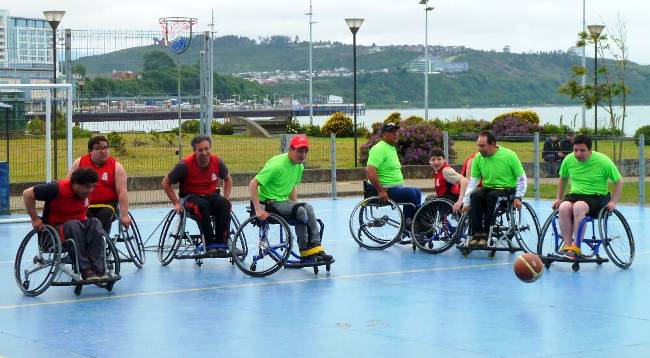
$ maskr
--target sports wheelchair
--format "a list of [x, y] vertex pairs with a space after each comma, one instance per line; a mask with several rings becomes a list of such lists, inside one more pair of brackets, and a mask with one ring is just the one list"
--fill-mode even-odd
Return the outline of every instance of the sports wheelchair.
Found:
[[456, 237], [455, 233], [459, 225], [460, 215], [454, 214], [453, 209], [454, 204], [450, 199], [442, 197], [434, 197], [430, 200], [428, 200], [417, 210], [413, 220], [411, 229], [413, 249], [418, 248], [426, 253], [435, 254], [443, 252], [453, 245]]
[[[293, 234], [290, 227], [305, 223], [299, 221], [296, 217], [296, 213], [301, 204], [295, 205], [290, 218], [286, 219], [281, 216], [279, 212], [270, 205], [263, 205], [269, 216], [263, 221], [256, 217], [254, 207], [251, 202], [248, 208], [249, 218], [242, 223], [231, 242], [230, 252], [233, 260], [238, 268], [247, 275], [255, 277], [263, 277], [273, 274], [283, 267], [289, 269], [298, 269], [308, 267], [312, 267], [315, 275], [318, 275], [320, 266], [325, 266], [326, 271], [330, 273], [331, 265], [336, 260], [326, 261], [315, 259], [304, 259], [293, 250]], [[321, 241], [325, 226], [321, 220], [317, 219], [320, 229]], [[306, 233], [310, 235], [309, 226]]]
[[14, 265], [15, 277], [16, 282], [23, 293], [28, 296], [37, 296], [43, 293], [51, 286], [74, 286], [75, 295], [80, 295], [84, 285], [94, 284], [111, 292], [116, 281], [120, 280], [120, 262], [117, 249], [112, 241], [102, 234], [102, 239], [105, 245], [104, 258], [105, 271], [107, 278], [100, 280], [84, 280], [80, 272], [77, 254], [78, 250], [74, 240], [68, 238], [62, 241], [56, 229], [49, 225], [44, 225], [44, 229], [40, 232], [33, 230], [28, 233], [22, 241], [18, 249]]
[[[187, 205], [185, 200], [181, 198], [181, 204], [184, 210], [179, 214], [173, 209], [170, 210], [163, 220], [163, 224], [157, 248], [158, 258], [162, 265], [166, 266], [174, 260], [193, 259], [199, 267], [203, 264], [203, 259], [210, 258], [229, 258], [232, 256], [225, 249], [229, 247], [228, 242], [221, 252], [213, 253], [207, 252], [205, 240], [200, 231], [199, 219]], [[229, 240], [231, 240], [233, 235], [238, 229], [240, 225], [239, 221], [235, 214], [231, 211], [230, 218], [230, 231]], [[188, 231], [187, 222], [188, 218], [196, 223], [199, 231], [197, 234], [193, 234]], [[230, 263], [234, 264], [232, 258]]]
[[391, 246], [396, 243], [405, 244], [403, 245], [412, 244], [415, 251], [415, 246], [412, 242], [410, 228], [405, 221], [401, 206], [407, 205], [416, 206], [411, 203], [397, 203], [390, 198], [386, 201], [382, 201], [374, 187], [367, 180], [363, 180], [363, 185], [364, 199], [355, 206], [350, 216], [349, 223], [349, 228], [352, 236], [356, 243], [361, 247], [372, 250], [382, 250]]
[[470, 246], [469, 243], [473, 237], [471, 226], [470, 212], [463, 214], [460, 219], [454, 242], [448, 243], [438, 251], [443, 252], [455, 243], [457, 247], [466, 258], [472, 251], [489, 251], [489, 257], [494, 257], [497, 251], [506, 251], [513, 253], [518, 251], [533, 252], [537, 246], [540, 232], [540, 225], [536, 213], [529, 203], [523, 200], [521, 209], [515, 209], [513, 202], [516, 194], [512, 193], [497, 199], [496, 207], [487, 236], [487, 246]]
[[[630, 267], [635, 257], [635, 245], [633, 235], [628, 223], [622, 214], [617, 210], [610, 211], [606, 208], [602, 208], [599, 213], [597, 220], [588, 215], [581, 221], [578, 230], [578, 238], [585, 236], [591, 227], [591, 236], [580, 240], [575, 244], [581, 249], [581, 253], [573, 257], [558, 253], [564, 243], [559, 228], [559, 211], [555, 210], [547, 219], [542, 229], [537, 249], [538, 254], [548, 269], [553, 262], [571, 262], [573, 271], [579, 271], [581, 263], [595, 263], [599, 265], [610, 260], [619, 268], [626, 269]], [[601, 245], [604, 249], [609, 259], [601, 256]], [[596, 220], [598, 223], [598, 238], [596, 234]]]
[[[129, 228], [125, 228], [119, 220], [120, 214], [119, 206], [116, 210], [113, 206], [106, 204], [93, 204], [88, 208], [100, 208], [104, 207], [109, 208], [114, 211], [113, 218], [113, 222], [117, 221], [118, 227], [118, 231], [113, 236], [108, 235], [118, 250], [120, 262], [132, 262], [137, 268], [141, 268], [144, 266], [146, 259], [146, 255], [144, 246], [141, 235], [134, 217], [130, 211], [128, 214], [131, 219], [131, 225]], [[125, 250], [118, 247], [117, 243], [123, 243]]]

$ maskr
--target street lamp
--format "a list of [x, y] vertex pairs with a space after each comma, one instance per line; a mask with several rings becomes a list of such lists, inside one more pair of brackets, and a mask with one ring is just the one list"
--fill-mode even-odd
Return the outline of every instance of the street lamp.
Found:
[[428, 6], [428, 0], [420, 0], [418, 3], [424, 5], [425, 15], [425, 38], [424, 61], [424, 95], [425, 117], [425, 121], [428, 120], [428, 75], [430, 71], [430, 64], [428, 56], [428, 13], [435, 8]]
[[347, 18], [345, 20], [349, 28], [353, 35], [353, 110], [354, 126], [353, 130], [354, 138], [354, 166], [356, 169], [358, 160], [357, 159], [357, 96], [356, 83], [357, 85], [356, 76], [357, 73], [356, 68], [356, 34], [365, 19], [360, 18]]
[[[43, 13], [46, 19], [49, 23], [52, 29], [52, 38], [53, 70], [53, 84], [56, 84], [57, 80], [57, 69], [56, 65], [57, 61], [56, 50], [56, 31], [66, 11], [49, 10], [51, 11], [44, 11]], [[57, 120], [56, 122], [57, 114], [56, 89], [52, 89], [53, 93], [52, 109], [54, 140], [54, 158], [53, 162], [54, 168], [54, 179], [57, 179], [58, 167], [57, 163], [58, 151], [58, 143]]]
[[591, 35], [594, 42], [594, 97], [595, 101], [594, 106], [594, 136], [595, 150], [599, 149], [598, 148], [598, 141], [597, 137], [598, 135], [597, 118], [598, 98], [598, 94], [597, 85], [598, 87], [597, 74], [598, 69], [597, 65], [598, 51], [598, 41], [601, 34], [605, 26], [603, 25], [589, 25], [587, 27]]

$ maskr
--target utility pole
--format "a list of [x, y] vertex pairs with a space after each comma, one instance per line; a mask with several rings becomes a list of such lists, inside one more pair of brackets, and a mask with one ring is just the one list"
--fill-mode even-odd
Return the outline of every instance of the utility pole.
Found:
[[313, 124], [313, 66], [312, 43], [312, 28], [314, 23], [313, 18], [312, 4], [312, 0], [310, 0], [309, 5], [309, 12], [305, 15], [309, 15], [309, 114], [310, 118], [309, 122], [311, 127]]

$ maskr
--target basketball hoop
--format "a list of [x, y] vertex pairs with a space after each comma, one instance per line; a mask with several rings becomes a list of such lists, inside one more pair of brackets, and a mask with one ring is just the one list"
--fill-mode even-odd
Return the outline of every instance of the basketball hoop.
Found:
[[191, 44], [193, 32], [193, 27], [197, 22], [197, 18], [185, 17], [164, 17], [159, 19], [159, 23], [162, 27], [163, 35], [162, 44], [169, 47], [172, 52], [179, 55], [186, 51]]

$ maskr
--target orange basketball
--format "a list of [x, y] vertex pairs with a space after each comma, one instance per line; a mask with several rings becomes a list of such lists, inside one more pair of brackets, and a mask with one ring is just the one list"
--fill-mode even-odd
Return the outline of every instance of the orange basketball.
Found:
[[544, 271], [544, 265], [541, 259], [536, 254], [530, 253], [525, 253], [519, 256], [518, 256], [514, 264], [513, 268], [516, 275], [520, 280], [524, 282], [529, 283], [536, 281], [540, 277], [541, 277]]

